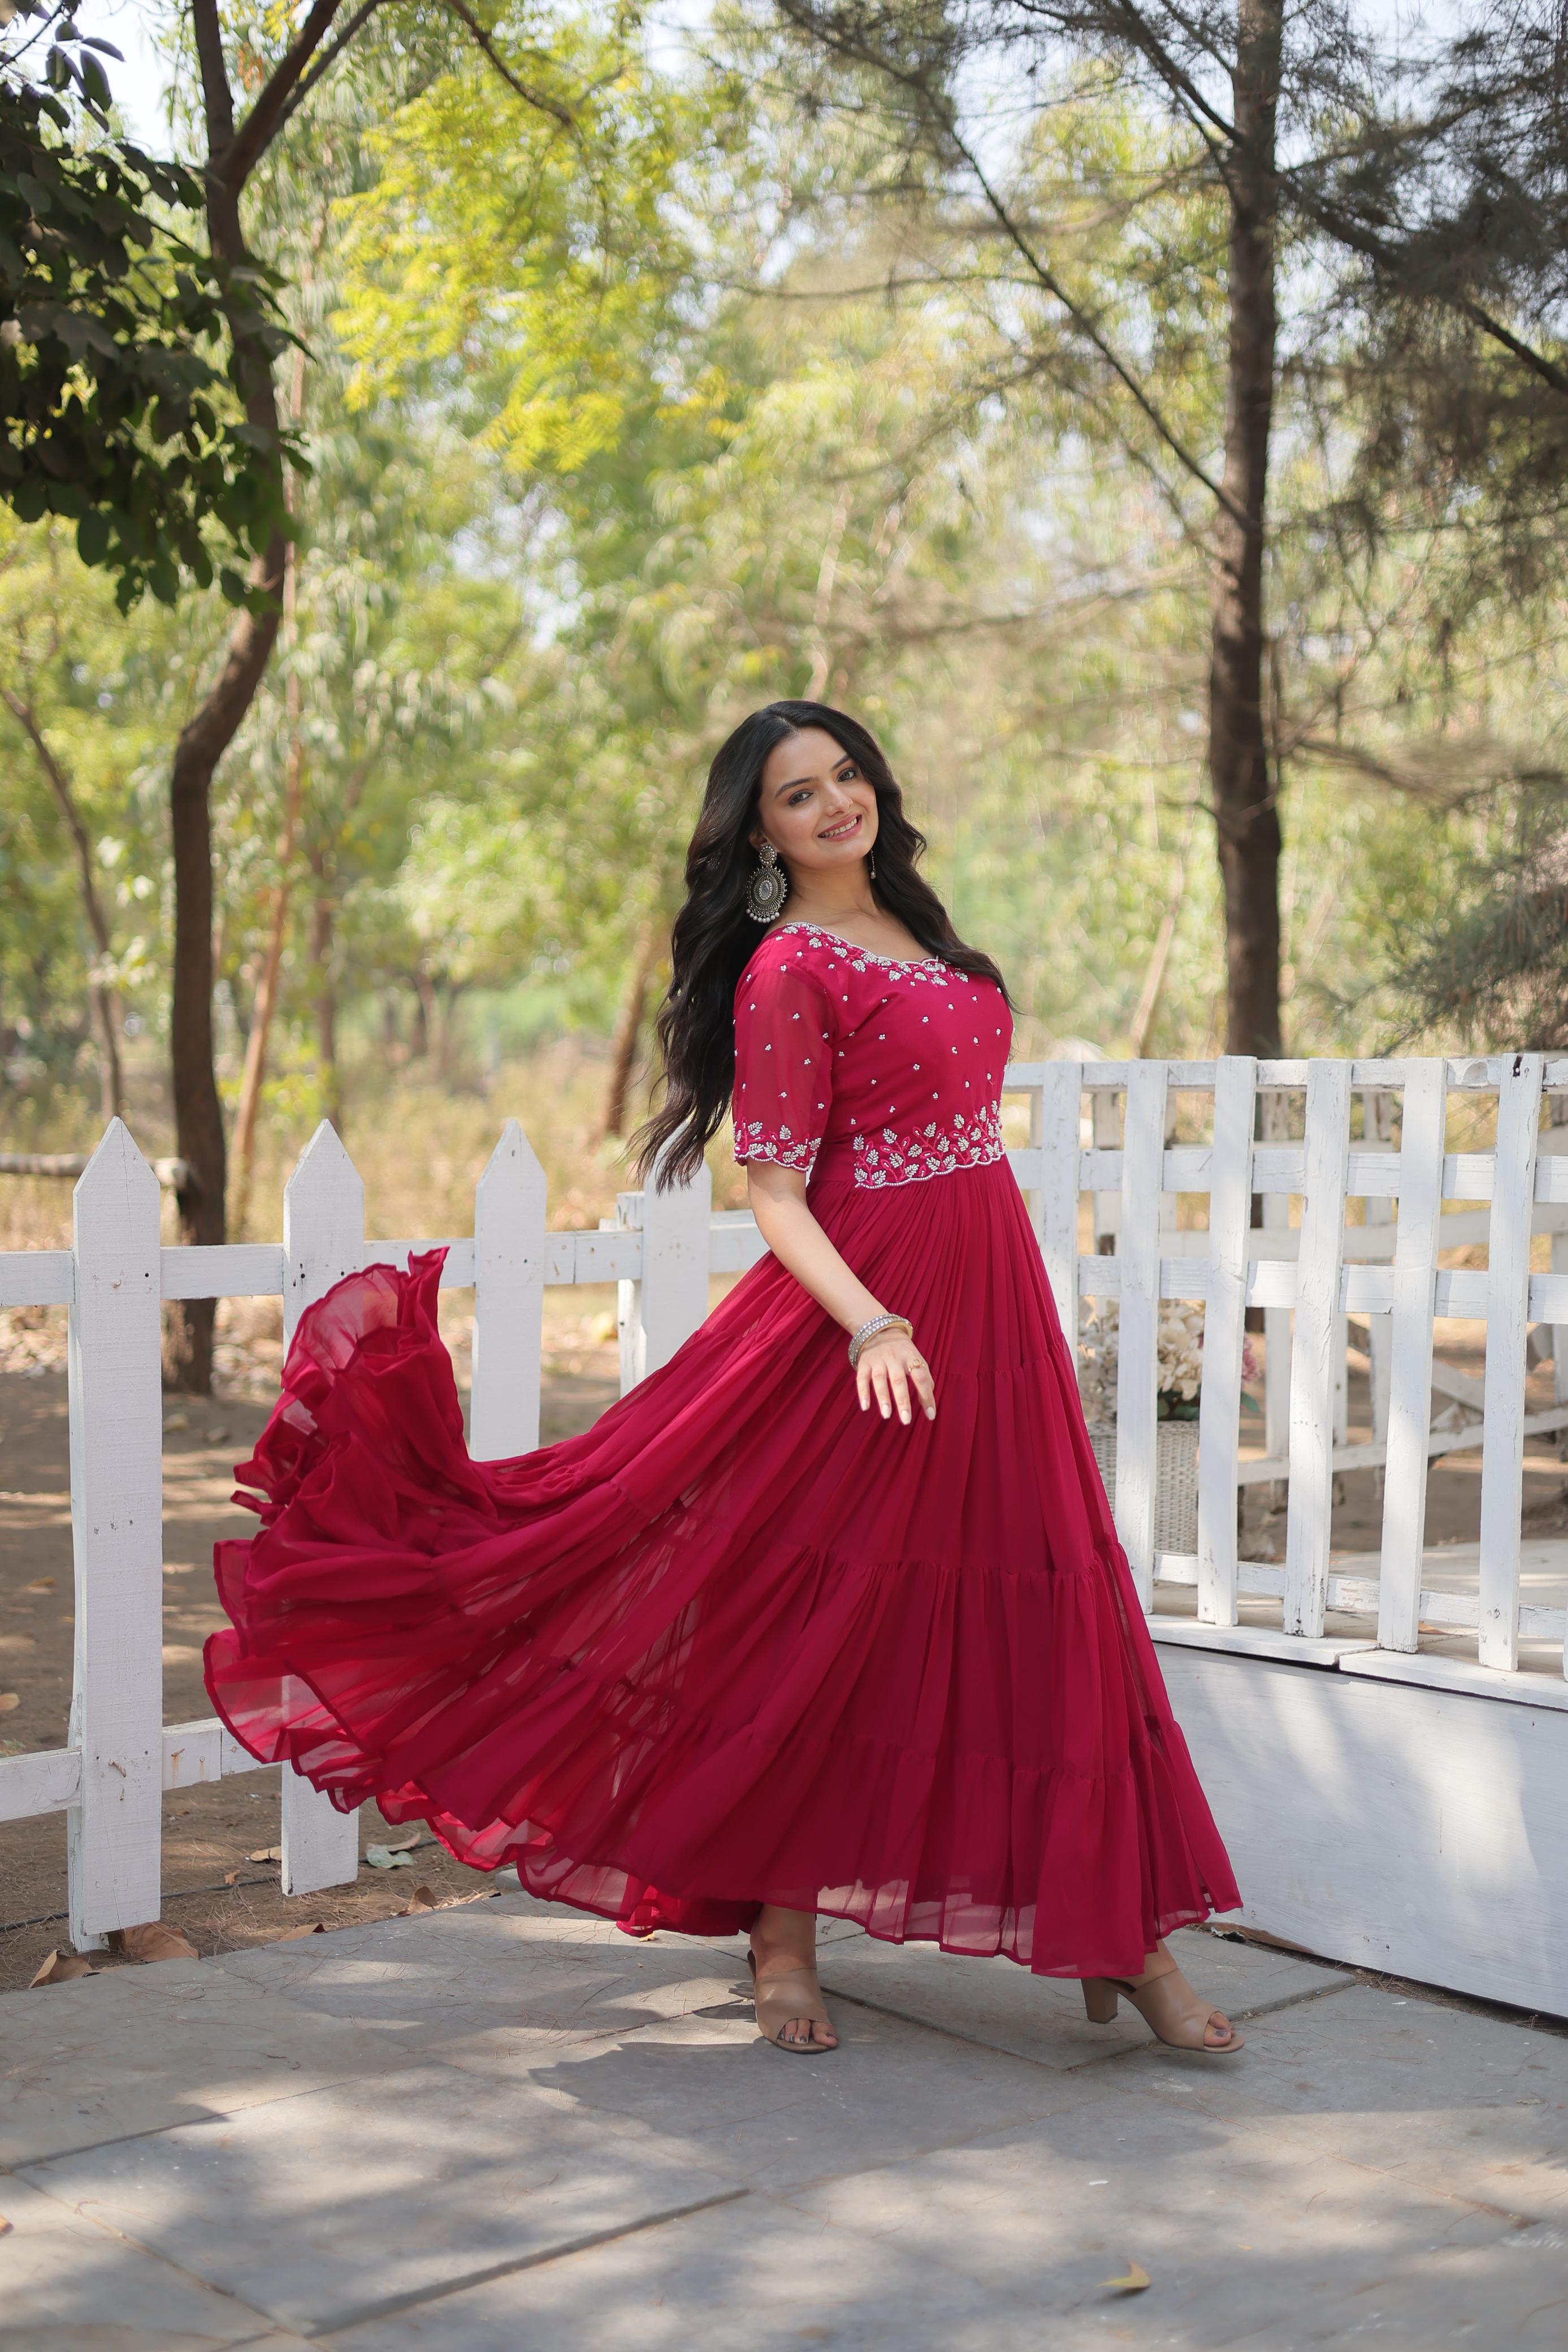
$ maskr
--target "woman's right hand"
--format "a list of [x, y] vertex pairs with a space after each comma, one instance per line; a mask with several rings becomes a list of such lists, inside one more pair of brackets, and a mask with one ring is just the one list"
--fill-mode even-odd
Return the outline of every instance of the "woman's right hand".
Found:
[[869, 1410], [873, 1397], [884, 1420], [890, 1419], [895, 1407], [902, 1424], [910, 1425], [916, 1402], [928, 1420], [936, 1419], [935, 1387], [928, 1366], [909, 1334], [891, 1328], [869, 1339], [862, 1348], [854, 1371], [862, 1411]]

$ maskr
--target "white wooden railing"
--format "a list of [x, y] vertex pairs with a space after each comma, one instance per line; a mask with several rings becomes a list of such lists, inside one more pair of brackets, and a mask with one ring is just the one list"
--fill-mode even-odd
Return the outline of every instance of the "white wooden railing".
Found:
[[[1375, 1612], [1378, 1656], [1415, 1655], [1421, 1621], [1471, 1629], [1489, 1688], [1516, 1696], [1519, 1638], [1564, 1640], [1564, 1610], [1519, 1607], [1521, 1460], [1526, 1435], [1568, 1425], [1568, 1171], [1541, 1129], [1542, 1088], [1568, 1095], [1568, 1066], [1526, 1055], [1484, 1061], [1015, 1064], [1006, 1084], [1030, 1103], [1030, 1143], [1009, 1155], [1027, 1196], [1064, 1328], [1076, 1331], [1081, 1296], [1120, 1302], [1115, 1515], [1146, 1605], [1174, 1636], [1182, 1620], [1156, 1609], [1156, 1586], [1197, 1585], [1197, 1633], [1222, 1645], [1248, 1595], [1281, 1603], [1274, 1654], [1320, 1655], [1325, 1608]], [[160, 1912], [162, 1792], [258, 1767], [215, 1720], [162, 1723], [160, 1309], [162, 1298], [281, 1295], [286, 1329], [345, 1272], [436, 1244], [365, 1240], [363, 1185], [332, 1129], [319, 1129], [286, 1188], [283, 1243], [209, 1249], [161, 1247], [158, 1178], [116, 1120], [76, 1186], [71, 1249], [0, 1254], [0, 1307], [64, 1303], [69, 1309], [70, 1454], [76, 1592], [74, 1696], [67, 1746], [0, 1760], [0, 1820], [68, 1811], [71, 1936], [81, 1948]], [[612, 1228], [549, 1232], [545, 1178], [520, 1129], [509, 1122], [476, 1188], [474, 1236], [449, 1242], [443, 1285], [475, 1290], [471, 1447], [479, 1459], [503, 1458], [538, 1444], [543, 1295], [547, 1284], [619, 1283], [622, 1389], [666, 1361], [707, 1313], [709, 1274], [741, 1271], [764, 1253], [749, 1216], [713, 1214], [707, 1173], [685, 1190], [622, 1195]], [[1162, 1298], [1201, 1299], [1206, 1316], [1196, 1554], [1155, 1554], [1158, 1317]], [[1482, 1450], [1480, 1565], [1475, 1599], [1422, 1589], [1427, 1462], [1455, 1444]], [[302, 1895], [356, 1875], [357, 1827], [288, 1771], [282, 1773], [283, 1886]], [[1329, 1570], [1331, 1486], [1337, 1470], [1377, 1463], [1385, 1474], [1381, 1575], [1337, 1581]], [[1466, 1397], [1476, 1383], [1435, 1367], [1434, 1318], [1452, 1315], [1487, 1322], [1483, 1422], [1455, 1433], [1432, 1430], [1432, 1388]], [[1260, 1476], [1290, 1482], [1284, 1567], [1238, 1557], [1237, 1489]], [[1267, 1310], [1268, 1444], [1260, 1462], [1239, 1454], [1242, 1335], [1249, 1305]], [[1371, 1445], [1343, 1443], [1345, 1318], [1369, 1318], [1375, 1436]], [[1446, 1108], [1452, 1092], [1497, 1098], [1495, 1150], [1448, 1154]], [[1526, 1331], [1552, 1326], [1558, 1374], [1554, 1409], [1525, 1415]], [[1209, 1142], [1167, 1144], [1172, 1105], [1209, 1097]], [[1441, 1270], [1439, 1250], [1485, 1240], [1486, 1272]], [[1301, 1139], [1255, 1142], [1260, 1096], [1275, 1131], [1289, 1132], [1291, 1104], [1305, 1106]], [[1207, 1195], [1207, 1230], [1176, 1227], [1176, 1196]], [[1531, 1234], [1551, 1230], [1553, 1271], [1531, 1273]], [[1084, 1194], [1092, 1234], [1116, 1249], [1082, 1250]], [[1368, 1222], [1346, 1223], [1347, 1202], [1365, 1201]], [[1401, 1108], [1400, 1149], [1389, 1141], [1391, 1102]], [[1490, 1205], [1445, 1216], [1445, 1201]]]

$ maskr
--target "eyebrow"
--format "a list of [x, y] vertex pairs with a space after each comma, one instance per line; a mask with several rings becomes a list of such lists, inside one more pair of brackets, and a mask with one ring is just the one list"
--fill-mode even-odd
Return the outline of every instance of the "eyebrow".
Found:
[[[815, 775], [797, 778], [781, 783], [775, 787], [776, 793], [787, 792], [803, 785], [814, 783], [819, 780]], [[840, 767], [858, 764], [852, 755], [846, 754], [831, 765], [830, 772], [836, 773]]]

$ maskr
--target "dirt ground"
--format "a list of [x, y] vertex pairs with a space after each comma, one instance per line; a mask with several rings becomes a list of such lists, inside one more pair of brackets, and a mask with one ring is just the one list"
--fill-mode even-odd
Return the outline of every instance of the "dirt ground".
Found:
[[[71, 1682], [73, 1612], [63, 1318], [13, 1317], [0, 1333], [0, 1755], [66, 1745]], [[167, 1797], [164, 1809], [164, 1916], [204, 1952], [267, 1942], [311, 1921], [332, 1927], [402, 1911], [416, 1886], [445, 1904], [488, 1892], [488, 1884], [422, 1832], [412, 1866], [381, 1871], [362, 1862], [357, 1885], [308, 1897], [284, 1898], [276, 1861], [256, 1859], [278, 1843], [277, 1771], [259, 1770]], [[228, 1316], [220, 1353], [222, 1396], [212, 1401], [167, 1400], [164, 1444], [164, 1719], [172, 1723], [211, 1715], [201, 1673], [202, 1643], [222, 1621], [210, 1581], [213, 1541], [255, 1526], [231, 1501], [233, 1465], [246, 1457], [266, 1420], [282, 1349], [276, 1302], [256, 1302]], [[66, 1816], [0, 1825], [0, 1992], [26, 1985], [51, 1947], [66, 1947]], [[547, 1318], [542, 1434], [547, 1442], [586, 1428], [618, 1393], [612, 1291], [575, 1293], [570, 1315]], [[1474, 1541], [1479, 1532], [1479, 1454], [1439, 1459], [1430, 1473], [1427, 1544]], [[1568, 1471], [1546, 1440], [1531, 1444], [1525, 1474], [1525, 1531], [1535, 1538], [1568, 1532]], [[1344, 1477], [1333, 1524], [1335, 1553], [1376, 1549], [1381, 1507], [1374, 1472]], [[1248, 1489], [1241, 1550], [1249, 1559], [1283, 1558], [1282, 1492]], [[415, 1834], [364, 1809], [360, 1843], [402, 1845]], [[1368, 1433], [1365, 1381], [1352, 1380], [1352, 1440]], [[465, 1382], [467, 1328], [455, 1308], [447, 1335]], [[1480, 1349], [1446, 1346], [1445, 1360], [1479, 1374]], [[1549, 1372], [1531, 1380], [1531, 1405], [1550, 1402]], [[112, 1951], [95, 1957], [101, 1967], [123, 1964]]]
[[[12, 1336], [0, 1360], [26, 1369], [0, 1370], [0, 1755], [66, 1745], [72, 1675], [73, 1615], [66, 1379], [52, 1323], [41, 1316]], [[362, 1861], [357, 1885], [299, 1899], [282, 1896], [277, 1863], [247, 1860], [278, 1843], [277, 1770], [261, 1769], [164, 1799], [163, 1918], [184, 1932], [202, 1953], [262, 1943], [314, 1920], [329, 1927], [402, 1912], [416, 1886], [445, 1903], [487, 1893], [492, 1881], [456, 1863], [423, 1831], [410, 1866], [379, 1871]], [[201, 1672], [202, 1643], [223, 1622], [210, 1581], [214, 1541], [254, 1529], [255, 1517], [232, 1506], [233, 1465], [246, 1458], [265, 1422], [282, 1344], [275, 1306], [229, 1331], [220, 1400], [166, 1400], [164, 1449], [164, 1721], [211, 1717]], [[52, 1946], [66, 1949], [66, 1817], [0, 1824], [0, 1992], [26, 1985]], [[611, 1290], [576, 1293], [583, 1310], [548, 1325], [541, 1433], [547, 1442], [586, 1429], [619, 1393]], [[413, 1826], [389, 1827], [372, 1807], [361, 1815], [361, 1844], [402, 1844], [415, 1836]], [[466, 1334], [459, 1322], [451, 1333], [463, 1373]], [[93, 1956], [96, 1966], [122, 1965], [113, 1951]]]

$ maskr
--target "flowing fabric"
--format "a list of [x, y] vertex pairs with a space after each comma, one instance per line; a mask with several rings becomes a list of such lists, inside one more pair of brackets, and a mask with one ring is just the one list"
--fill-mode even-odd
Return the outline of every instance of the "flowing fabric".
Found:
[[[1239, 1901], [1229, 1866], [1175, 1721], [1100, 1482], [1040, 1256], [994, 1122], [1009, 1026], [999, 992], [935, 967], [890, 964], [795, 927], [770, 937], [737, 991], [737, 1150], [809, 1168], [812, 1210], [868, 1289], [911, 1319], [938, 1390], [937, 1418], [907, 1428], [858, 1410], [841, 1330], [774, 1259], [755, 1266], [682, 1349], [580, 1437], [504, 1463], [470, 1460], [450, 1360], [435, 1326], [440, 1254], [349, 1276], [300, 1318], [277, 1407], [241, 1481], [259, 1496], [260, 1532], [216, 1549], [218, 1591], [232, 1624], [206, 1644], [207, 1685], [223, 1717], [251, 1753], [291, 1763], [345, 1809], [373, 1798], [391, 1821], [424, 1820], [456, 1856], [486, 1870], [513, 1864], [525, 1887], [643, 1929], [734, 1934], [767, 1902], [853, 1918], [876, 1936], [1012, 1958], [1045, 1974], [1135, 1973], [1158, 1937]], [[915, 1063], [944, 1069], [929, 1119], [913, 1085]], [[863, 1107], [903, 1094], [909, 1108], [873, 1127]]]

